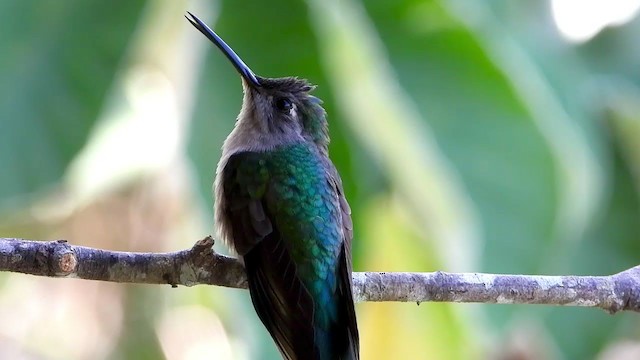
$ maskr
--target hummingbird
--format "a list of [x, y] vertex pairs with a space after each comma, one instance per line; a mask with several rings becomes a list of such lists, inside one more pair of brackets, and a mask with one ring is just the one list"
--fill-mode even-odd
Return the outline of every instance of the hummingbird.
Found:
[[306, 359], [318, 360], [359, 359], [359, 338], [352, 292], [351, 242], [353, 234], [351, 211], [345, 197], [340, 176], [328, 155], [329, 136], [326, 115], [321, 100], [311, 94], [315, 87], [306, 80], [295, 77], [269, 78], [256, 75], [218, 35], [193, 14], [188, 13], [190, 23], [220, 49], [240, 74], [243, 88], [243, 103], [234, 127], [224, 142], [215, 180], [215, 222], [219, 235], [238, 255], [245, 267], [251, 299], [258, 316], [275, 342], [283, 358], [291, 360]]

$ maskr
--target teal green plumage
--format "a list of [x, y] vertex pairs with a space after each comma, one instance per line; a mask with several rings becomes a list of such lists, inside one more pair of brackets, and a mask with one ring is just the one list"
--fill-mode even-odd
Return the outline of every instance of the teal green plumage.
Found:
[[[243, 204], [245, 210], [228, 211], [233, 222], [235, 246], [244, 257], [250, 282], [251, 295], [259, 315], [275, 338], [286, 338], [286, 331], [269, 325], [279, 320], [295, 330], [287, 334], [294, 337], [309, 331], [311, 340], [308, 344], [296, 339], [296, 344], [282, 345], [291, 352], [306, 351], [307, 359], [353, 359], [358, 357], [350, 352], [357, 340], [357, 331], [344, 324], [355, 322], [351, 293], [350, 273], [346, 258], [345, 237], [350, 237], [350, 218], [341, 201], [341, 185], [333, 167], [313, 144], [300, 143], [280, 147], [268, 152], [242, 152], [231, 157], [225, 167], [224, 182], [230, 204]], [[280, 286], [271, 284], [281, 279], [284, 284], [299, 282], [302, 286]], [[288, 302], [281, 310], [275, 309], [276, 317], [264, 313], [273, 311], [273, 306]], [[246, 233], [247, 226], [255, 229], [254, 234], [269, 233], [263, 238]], [[242, 243], [240, 232], [254, 242]], [[260, 223], [263, 216], [270, 224]], [[266, 282], [272, 287], [263, 291]], [[296, 298], [295, 292], [304, 294]], [[338, 358], [339, 350], [345, 353]], [[253, 264], [261, 264], [255, 270]], [[254, 270], [262, 274], [254, 276]], [[251, 218], [245, 217], [253, 211]], [[294, 292], [293, 300], [288, 296]], [[314, 347], [317, 354], [313, 358]]]
[[316, 299], [326, 297], [322, 282], [326, 282], [331, 288], [335, 287], [334, 271], [342, 243], [342, 231], [340, 223], [341, 218], [338, 198], [328, 181], [325, 167], [316, 150], [305, 143], [283, 147], [267, 153], [246, 153], [242, 162], [238, 165], [237, 180], [240, 184], [246, 186], [251, 196], [256, 199], [265, 197], [267, 209], [274, 219], [275, 224], [283, 238], [290, 239], [289, 249], [292, 259], [297, 265], [300, 277]]

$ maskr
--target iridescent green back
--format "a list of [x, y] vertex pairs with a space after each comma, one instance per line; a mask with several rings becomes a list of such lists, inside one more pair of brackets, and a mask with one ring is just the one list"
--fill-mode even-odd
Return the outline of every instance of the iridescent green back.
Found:
[[[286, 244], [292, 259], [296, 264], [299, 277], [315, 300], [328, 305], [336, 286], [336, 265], [342, 243], [341, 217], [339, 200], [329, 180], [326, 161], [313, 145], [303, 143], [284, 147], [265, 153], [245, 153], [245, 159], [238, 168], [237, 180], [246, 185], [252, 197], [265, 199], [267, 211]], [[333, 317], [333, 310], [326, 316]], [[323, 322], [329, 319], [316, 319]]]
[[222, 185], [220, 213], [224, 224], [230, 230], [228, 235], [233, 246], [244, 259], [252, 301], [261, 320], [276, 342], [285, 357], [293, 359], [357, 359], [359, 342], [351, 289], [350, 251], [351, 223], [348, 205], [343, 197], [339, 177], [329, 159], [315, 143], [304, 142], [280, 147], [264, 152], [240, 152], [228, 157], [221, 174]]

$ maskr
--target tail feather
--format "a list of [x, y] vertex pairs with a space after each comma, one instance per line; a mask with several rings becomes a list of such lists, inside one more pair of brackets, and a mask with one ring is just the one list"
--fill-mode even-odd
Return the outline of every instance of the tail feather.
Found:
[[[291, 360], [359, 360], [359, 340], [353, 300], [351, 292], [351, 275], [347, 270], [344, 251], [340, 255], [337, 272], [338, 282], [332, 303], [319, 307], [296, 275], [295, 266], [277, 238], [269, 236], [244, 256], [247, 271], [250, 291], [254, 306], [261, 320], [271, 334], [284, 358]], [[318, 321], [322, 311], [328, 312], [330, 321]]]

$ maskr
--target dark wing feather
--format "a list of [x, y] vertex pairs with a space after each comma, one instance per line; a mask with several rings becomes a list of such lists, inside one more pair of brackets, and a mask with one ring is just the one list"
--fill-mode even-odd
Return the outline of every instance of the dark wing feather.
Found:
[[[267, 237], [253, 249], [248, 252], [245, 257], [245, 264], [249, 279], [251, 298], [258, 315], [274, 339], [284, 357], [291, 360], [304, 359], [314, 359], [313, 301], [302, 284], [296, 276], [296, 270], [283, 243], [278, 238], [277, 234]], [[298, 304], [294, 309], [287, 304]]]
[[345, 357], [347, 359], [359, 359], [359, 336], [352, 292], [352, 267], [351, 246], [353, 235], [353, 223], [351, 217], [351, 210], [344, 194], [342, 183], [339, 175], [333, 164], [329, 163], [329, 169], [328, 178], [339, 199], [342, 218], [343, 236], [344, 236], [343, 247], [338, 266], [338, 291], [340, 298], [340, 303], [345, 305], [341, 309], [340, 316], [342, 329], [347, 329], [348, 334], [343, 334], [342, 339], [347, 338], [350, 343], [342, 345], [349, 349]]
[[[225, 216], [230, 226], [230, 235], [237, 252], [242, 256], [246, 269], [252, 302], [259, 317], [277, 344], [285, 359], [313, 359], [317, 356], [314, 352], [314, 330], [313, 326], [314, 308], [313, 300], [302, 283], [296, 276], [296, 267], [277, 229], [270, 220], [263, 194], [256, 193], [251, 187], [259, 188], [266, 184], [255, 183], [248, 186], [237, 178], [237, 168], [242, 161], [251, 161], [245, 152], [230, 157], [224, 169], [224, 192], [226, 207]], [[293, 309], [290, 304], [297, 304]]]

